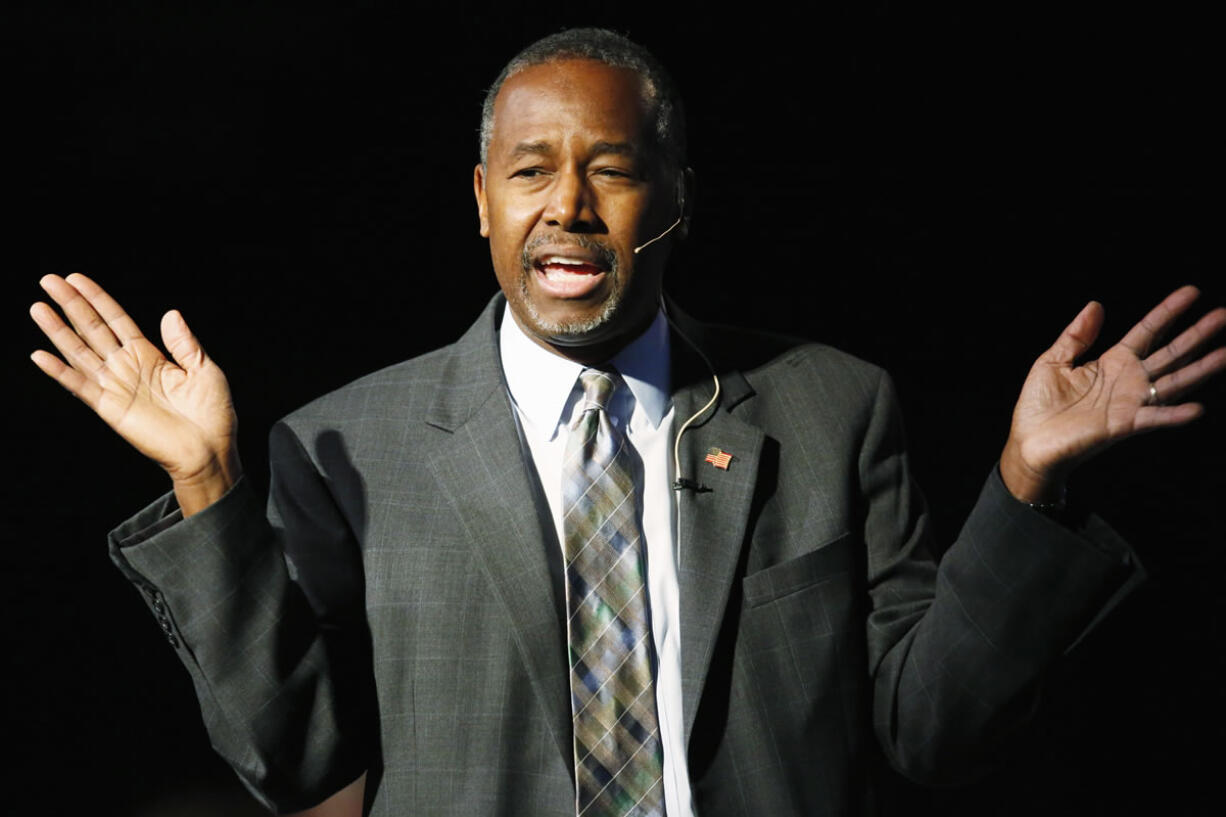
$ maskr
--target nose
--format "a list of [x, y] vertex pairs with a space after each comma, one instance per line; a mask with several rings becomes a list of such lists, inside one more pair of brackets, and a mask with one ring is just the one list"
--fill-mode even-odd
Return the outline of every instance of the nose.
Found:
[[594, 232], [600, 223], [596, 211], [595, 194], [582, 173], [572, 169], [558, 172], [549, 190], [549, 196], [543, 216], [544, 221], [549, 225], [570, 232]]

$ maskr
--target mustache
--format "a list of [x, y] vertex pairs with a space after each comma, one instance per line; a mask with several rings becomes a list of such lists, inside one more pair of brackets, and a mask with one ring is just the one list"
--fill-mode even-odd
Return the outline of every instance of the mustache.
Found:
[[546, 245], [557, 247], [571, 246], [580, 248], [596, 255], [601, 265], [612, 272], [616, 272], [618, 267], [618, 258], [615, 250], [600, 242], [582, 234], [571, 234], [560, 240], [557, 236], [541, 235], [531, 240], [525, 245], [521, 255], [521, 262], [524, 270], [529, 271], [532, 266], [531, 256], [536, 250]]

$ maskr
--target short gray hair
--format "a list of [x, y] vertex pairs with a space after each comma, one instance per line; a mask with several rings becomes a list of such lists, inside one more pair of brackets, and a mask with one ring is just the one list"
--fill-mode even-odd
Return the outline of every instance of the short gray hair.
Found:
[[577, 28], [562, 31], [533, 42], [510, 60], [488, 90], [483, 103], [480, 133], [480, 155], [482, 166], [487, 162], [489, 145], [492, 138], [495, 101], [503, 85], [508, 79], [526, 68], [562, 59], [590, 59], [615, 67], [633, 70], [642, 78], [646, 99], [654, 119], [656, 145], [665, 161], [677, 168], [685, 167], [686, 141], [683, 104], [675, 84], [663, 67], [646, 48], [613, 31], [597, 28]]

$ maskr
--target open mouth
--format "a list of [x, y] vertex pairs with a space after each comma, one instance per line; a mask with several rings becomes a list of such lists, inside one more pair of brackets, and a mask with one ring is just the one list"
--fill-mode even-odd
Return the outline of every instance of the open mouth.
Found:
[[536, 271], [535, 279], [540, 289], [549, 296], [566, 299], [584, 298], [597, 294], [604, 284], [615, 263], [615, 254], [604, 246], [560, 245], [542, 247], [530, 256], [530, 266]]

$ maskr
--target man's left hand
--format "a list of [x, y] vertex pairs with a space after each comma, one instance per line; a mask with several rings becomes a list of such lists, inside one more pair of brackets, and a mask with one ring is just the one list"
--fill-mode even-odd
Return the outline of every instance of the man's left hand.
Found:
[[1226, 368], [1226, 347], [1197, 357], [1202, 346], [1226, 325], [1226, 307], [1212, 310], [1172, 340], [1151, 353], [1150, 349], [1201, 294], [1195, 287], [1185, 286], [1172, 293], [1098, 359], [1075, 365], [1076, 360], [1095, 342], [1104, 322], [1104, 309], [1097, 301], [1088, 304], [1047, 351], [1032, 366], [1014, 410], [1010, 434], [1001, 457], [1000, 468], [1005, 485], [1018, 500], [1034, 503], [1056, 502], [1061, 497], [1064, 481], [1074, 466], [1117, 441], [1145, 431], [1186, 424], [1204, 413], [1201, 404], [1181, 401], [1192, 389]]

